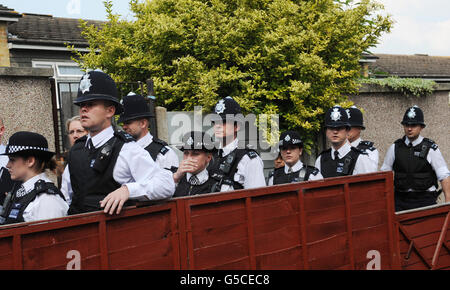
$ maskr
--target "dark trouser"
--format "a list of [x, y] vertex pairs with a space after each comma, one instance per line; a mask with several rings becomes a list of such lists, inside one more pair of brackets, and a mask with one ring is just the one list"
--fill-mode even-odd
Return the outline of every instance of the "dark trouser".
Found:
[[439, 194], [435, 191], [432, 192], [428, 191], [422, 192], [395, 192], [395, 211], [401, 211], [428, 206], [436, 204], [437, 197]]

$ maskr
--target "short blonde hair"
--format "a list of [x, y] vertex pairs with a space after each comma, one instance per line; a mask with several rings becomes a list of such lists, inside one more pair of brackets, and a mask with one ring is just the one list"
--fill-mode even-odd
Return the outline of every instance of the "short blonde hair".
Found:
[[70, 123], [74, 121], [81, 121], [81, 119], [79, 115], [77, 115], [67, 120], [65, 126], [66, 124], [66, 130], [68, 133], [69, 129]]

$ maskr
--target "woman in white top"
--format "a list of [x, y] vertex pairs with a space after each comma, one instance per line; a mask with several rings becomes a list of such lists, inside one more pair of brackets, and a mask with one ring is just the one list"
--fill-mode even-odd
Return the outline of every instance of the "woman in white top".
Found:
[[53, 158], [54, 152], [50, 152], [48, 148], [48, 143], [44, 136], [31, 132], [17, 132], [10, 137], [9, 142], [3, 155], [7, 155], [9, 159], [7, 166], [12, 180], [22, 182], [22, 185], [17, 187], [11, 191], [6, 199], [2, 215], [2, 224], [8, 224], [40, 220], [61, 217], [67, 215], [68, 205], [62, 194], [58, 189], [50, 180], [45, 172], [47, 169], [54, 170], [57, 164]]

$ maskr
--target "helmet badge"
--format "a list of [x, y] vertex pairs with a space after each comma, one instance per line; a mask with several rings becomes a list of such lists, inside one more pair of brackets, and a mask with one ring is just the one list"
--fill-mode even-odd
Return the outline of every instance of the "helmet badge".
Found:
[[415, 109], [413, 106], [409, 111], [407, 115], [408, 117], [408, 118], [412, 119], [416, 116]]
[[330, 116], [333, 121], [337, 121], [341, 119], [341, 113], [339, 112], [339, 108], [333, 108], [333, 112], [331, 112]]
[[91, 80], [89, 78], [90, 75], [89, 74], [85, 74], [80, 82], [80, 89], [83, 94], [86, 92], [89, 92], [91, 85], [92, 87]]
[[215, 107], [215, 111], [218, 115], [219, 114], [223, 113], [226, 108], [225, 105], [224, 101], [223, 99], [219, 101]]

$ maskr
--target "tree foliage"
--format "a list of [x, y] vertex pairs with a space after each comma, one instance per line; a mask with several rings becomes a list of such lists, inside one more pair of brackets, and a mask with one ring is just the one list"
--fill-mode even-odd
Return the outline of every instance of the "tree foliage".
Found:
[[310, 149], [315, 135], [321, 128], [324, 112], [335, 103], [348, 104], [347, 95], [356, 92], [357, 84], [356, 79], [360, 71], [359, 60], [363, 52], [374, 46], [382, 33], [389, 31], [392, 23], [390, 16], [381, 16], [382, 6], [370, 0], [353, 1], [321, 0], [150, 0], [143, 2], [132, 0], [129, 5], [134, 19], [125, 20], [114, 14], [111, 2], [104, 2], [109, 21], [100, 29], [82, 22], [83, 35], [88, 40], [91, 50], [88, 54], [78, 53], [77, 59], [83, 68], [101, 68], [117, 81], [144, 81], [150, 77], [154, 80], [157, 102], [171, 110], [190, 110], [199, 105], [208, 110], [222, 97], [233, 96], [243, 108], [244, 113], [265, 114], [279, 114], [281, 129], [297, 129], [303, 134], [306, 150]]

